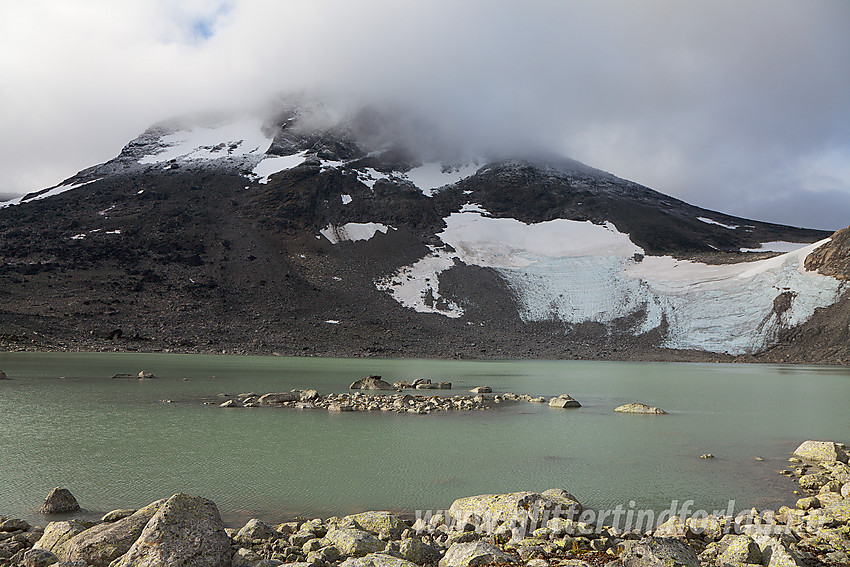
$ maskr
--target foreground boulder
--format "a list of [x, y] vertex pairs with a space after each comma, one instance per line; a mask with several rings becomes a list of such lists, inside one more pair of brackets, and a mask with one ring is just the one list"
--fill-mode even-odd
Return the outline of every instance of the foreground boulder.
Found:
[[577, 408], [582, 406], [577, 400], [566, 394], [562, 394], [558, 396], [550, 399], [548, 406], [556, 408]]
[[615, 412], [637, 414], [668, 414], [664, 409], [638, 402], [633, 402], [618, 406], [615, 410]]
[[340, 567], [418, 567], [415, 563], [383, 553], [373, 553], [363, 557], [357, 558], [353, 557], [346, 560], [340, 564]]
[[820, 441], [806, 440], [793, 453], [798, 457], [811, 461], [822, 462], [837, 461], [846, 463], [848, 460], [846, 449], [843, 444], [829, 441]]
[[57, 554], [60, 559], [66, 561], [81, 560], [97, 567], [108, 567], [111, 562], [126, 553], [137, 540], [148, 522], [161, 507], [166, 500], [159, 500], [139, 510], [130, 516], [112, 523], [105, 523], [99, 524], [72, 537], [65, 543], [59, 546]]
[[60, 522], [52, 522], [46, 526], [42, 536], [34, 545], [34, 549], [41, 549], [58, 554], [60, 549], [65, 543], [78, 534], [86, 530], [84, 525], [75, 521], [64, 521]]
[[51, 552], [41, 549], [31, 549], [23, 554], [23, 563], [24, 567], [47, 567], [58, 562], [58, 558]]
[[351, 528], [342, 528], [332, 530], [326, 534], [326, 540], [338, 549], [341, 555], [348, 557], [361, 557], [384, 550], [385, 544], [375, 536], [363, 530]]
[[67, 488], [55, 487], [48, 495], [40, 510], [42, 514], [65, 513], [74, 512], [80, 510], [80, 506], [75, 498]]
[[661, 538], [652, 537], [637, 541], [628, 541], [624, 543], [624, 548], [619, 558], [624, 567], [700, 567], [700, 561], [695, 551], [680, 539], [672, 538]]
[[405, 523], [399, 518], [386, 511], [370, 511], [347, 516], [341, 520], [340, 527], [349, 528], [354, 528], [366, 531], [378, 536], [384, 535], [397, 540], [401, 534], [407, 527]]
[[493, 533], [499, 525], [507, 522], [517, 526], [524, 526], [528, 531], [538, 526], [534, 525], [544, 514], [550, 519], [557, 516], [571, 518], [576, 517], [582, 511], [582, 507], [576, 499], [566, 491], [558, 489], [551, 489], [541, 493], [529, 492], [528, 491], [496, 495], [482, 495], [463, 498], [456, 500], [449, 509], [449, 517], [459, 525], [470, 524], [484, 532]]
[[146, 525], [138, 539], [127, 552], [113, 567], [168, 567], [182, 565], [196, 567], [225, 567], [230, 565], [231, 559], [230, 539], [225, 532], [221, 518], [216, 506], [212, 501], [183, 494], [176, 494], [163, 504]]
[[461, 543], [455, 543], [449, 548], [444, 556], [439, 562], [439, 567], [475, 567], [481, 565], [487, 565], [496, 563], [503, 564], [509, 563], [514, 564], [518, 561], [512, 556], [500, 550], [499, 548], [492, 544], [480, 541], [475, 542]]
[[371, 375], [367, 377], [356, 381], [351, 384], [349, 388], [351, 389], [374, 390], [393, 390], [393, 386], [387, 382], [382, 380], [380, 375]]

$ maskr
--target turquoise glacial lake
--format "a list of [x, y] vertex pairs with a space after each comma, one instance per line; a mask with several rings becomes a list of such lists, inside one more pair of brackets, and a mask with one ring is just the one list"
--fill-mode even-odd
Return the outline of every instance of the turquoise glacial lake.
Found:
[[[734, 499], [736, 511], [754, 506], [764, 511], [795, 501], [792, 481], [778, 474], [797, 445], [806, 438], [850, 442], [850, 368], [759, 365], [545, 361], [479, 361], [340, 359], [151, 354], [73, 353], [0, 353], [0, 367], [11, 379], [0, 384], [0, 514], [47, 523], [36, 511], [51, 487], [68, 487], [91, 518], [116, 508], [138, 507], [181, 491], [215, 500], [227, 524], [235, 526], [254, 516], [274, 523], [298, 516], [325, 517], [379, 508], [403, 512], [448, 507], [456, 497], [564, 487], [589, 508], [600, 510], [620, 505], [666, 510], [673, 500], [694, 500], [694, 508], [723, 509]], [[534, 403], [503, 404], [490, 411], [418, 415], [383, 412], [342, 413], [274, 408], [226, 409], [202, 403], [203, 396], [313, 388], [321, 393], [345, 392], [352, 380], [376, 373], [388, 380], [424, 378], [453, 382], [455, 390], [417, 393], [459, 394], [483, 384], [495, 391], [551, 396], [566, 392], [582, 402], [582, 409], [561, 410]], [[616, 406], [633, 400], [659, 406], [671, 412], [664, 416], [622, 415], [613, 411]], [[114, 380], [112, 374], [152, 371], [156, 380]], [[702, 453], [714, 453], [715, 459], [699, 459]]]

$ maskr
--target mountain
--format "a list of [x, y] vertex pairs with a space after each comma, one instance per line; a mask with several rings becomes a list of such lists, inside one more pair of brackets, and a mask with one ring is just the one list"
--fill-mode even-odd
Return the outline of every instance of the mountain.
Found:
[[[821, 362], [848, 362], [848, 342], [840, 343], [850, 317], [845, 282], [849, 252], [845, 236], [748, 220], [700, 208], [578, 162], [540, 152], [471, 154], [442, 141], [436, 126], [399, 112], [366, 108], [340, 113], [316, 102], [289, 99], [259, 113], [180, 118], [154, 125], [124, 147], [116, 158], [82, 171], [58, 185], [9, 202], [0, 211], [0, 343], [6, 348], [98, 349], [341, 355], [587, 358], [689, 360], [770, 359]], [[836, 348], [822, 352], [813, 347], [830, 344], [833, 336]]]

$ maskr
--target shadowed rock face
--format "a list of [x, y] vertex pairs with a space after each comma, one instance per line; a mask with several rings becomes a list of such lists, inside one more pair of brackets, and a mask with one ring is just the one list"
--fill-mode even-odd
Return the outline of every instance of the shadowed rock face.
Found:
[[820, 274], [827, 275], [843, 280], [850, 280], [850, 227], [835, 232], [832, 236], [830, 241], [809, 254], [805, 262], [805, 268], [809, 270], [817, 270]]

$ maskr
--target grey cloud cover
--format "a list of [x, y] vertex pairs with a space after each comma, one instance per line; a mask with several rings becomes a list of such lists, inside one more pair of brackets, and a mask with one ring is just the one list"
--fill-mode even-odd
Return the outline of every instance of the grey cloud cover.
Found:
[[850, 225], [850, 16], [846, 0], [766, 0], [740, 1], [618, 0], [495, 2], [491, 0], [228, 1], [104, 0], [35, 0], [0, 4], [0, 193], [21, 193], [53, 184], [82, 168], [112, 158], [126, 142], [154, 122], [183, 112], [261, 103], [278, 92], [303, 89], [343, 93], [357, 100], [406, 103], [469, 143], [494, 140], [517, 147], [539, 145], [702, 206], [756, 219], [832, 229]]

